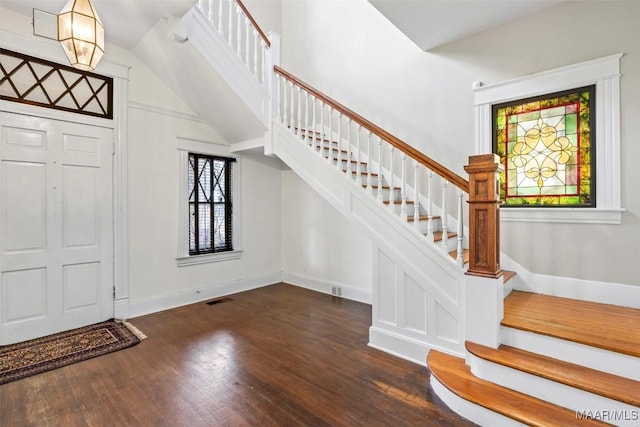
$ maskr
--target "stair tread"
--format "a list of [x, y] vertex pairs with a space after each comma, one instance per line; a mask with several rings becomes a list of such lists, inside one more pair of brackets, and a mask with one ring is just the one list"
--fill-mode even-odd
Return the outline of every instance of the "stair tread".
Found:
[[[335, 148], [322, 147], [323, 150], [330, 150], [334, 152], [336, 152], [339, 150]], [[346, 150], [341, 149], [339, 151], [345, 154], [348, 154], [348, 151]], [[317, 152], [318, 151], [320, 150], [316, 148]]]
[[590, 426], [602, 426], [606, 424], [596, 420], [576, 418], [576, 412], [481, 379], [474, 376], [463, 359], [445, 354], [435, 350], [430, 350], [427, 360], [427, 365], [431, 372], [447, 389], [466, 400], [520, 422], [532, 426], [567, 426], [571, 425]]
[[503, 283], [506, 283], [516, 275], [516, 273], [515, 271], [503, 270]]
[[[426, 221], [430, 218], [426, 215], [420, 215], [419, 217], [419, 221]], [[407, 221], [410, 222], [414, 222], [414, 216], [412, 215], [407, 217]], [[436, 220], [440, 218], [440, 216], [432, 216], [432, 219]]]
[[[366, 165], [369, 163], [365, 162], [359, 162], [356, 160], [351, 160], [350, 162], [357, 165], [359, 163], [362, 165]], [[341, 159], [342, 162], [346, 162], [349, 161], [348, 159], [344, 158]], [[332, 160], [336, 161], [338, 160], [337, 157], [332, 157]], [[324, 157], [325, 158], [327, 158], [326, 154]]]
[[531, 293], [519, 291], [513, 291], [504, 301], [504, 317], [502, 321], [503, 326], [550, 336], [632, 356], [640, 357], [640, 310], [631, 308]]
[[[383, 185], [381, 188], [384, 190], [390, 190], [390, 186], [386, 185]], [[371, 188], [373, 189], [377, 189], [379, 188], [377, 184], [371, 184]], [[362, 184], [362, 186], [366, 188], [367, 186], [367, 184]], [[397, 188], [395, 188], [393, 189], [398, 191], [401, 189]]]
[[[463, 264], [465, 264], [469, 263], [469, 257], [470, 257], [468, 249], [463, 249]], [[457, 259], [457, 250], [453, 250], [448, 253], [450, 257], [452, 257], [454, 260]]]
[[640, 381], [634, 380], [600, 371], [509, 346], [501, 345], [497, 350], [483, 345], [471, 342], [465, 342], [466, 348], [473, 354], [483, 359], [550, 380], [635, 406], [640, 406]]
[[[443, 236], [443, 232], [441, 231], [435, 231], [434, 233], [433, 231], [434, 240], [435, 242], [440, 241], [442, 240]], [[448, 233], [447, 231], [447, 238], [449, 239], [453, 238], [457, 236], [457, 234], [458, 233], [449, 231]]]
[[[383, 203], [387, 205], [391, 203], [399, 205], [400, 204], [402, 204], [402, 201], [395, 200], [391, 201], [387, 200], [384, 200]], [[414, 204], [414, 201], [410, 200], [406, 200], [405, 203], [408, 204]]]

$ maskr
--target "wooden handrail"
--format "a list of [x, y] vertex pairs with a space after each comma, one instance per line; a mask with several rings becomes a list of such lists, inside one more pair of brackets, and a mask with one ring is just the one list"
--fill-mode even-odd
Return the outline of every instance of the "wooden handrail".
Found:
[[253, 26], [259, 34], [264, 41], [267, 47], [270, 47], [270, 41], [255, 20], [244, 4], [243, 4], [241, 0], [235, 0], [244, 13], [248, 18]]
[[274, 71], [312, 94], [316, 98], [321, 100], [325, 103], [368, 130], [372, 133], [386, 141], [443, 178], [456, 186], [465, 192], [469, 193], [469, 181], [437, 162], [403, 141], [368, 120], [307, 84], [280, 67], [276, 65]]

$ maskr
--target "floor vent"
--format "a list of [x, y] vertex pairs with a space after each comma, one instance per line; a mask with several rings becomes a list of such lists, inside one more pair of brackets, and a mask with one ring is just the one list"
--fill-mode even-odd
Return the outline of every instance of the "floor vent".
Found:
[[217, 298], [206, 302], [207, 305], [213, 305], [225, 302], [232, 301], [232, 299], [228, 297], [220, 297], [222, 298]]

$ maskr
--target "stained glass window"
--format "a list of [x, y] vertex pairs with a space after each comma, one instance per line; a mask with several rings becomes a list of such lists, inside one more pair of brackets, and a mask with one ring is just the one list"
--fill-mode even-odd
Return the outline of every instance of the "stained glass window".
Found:
[[189, 193], [189, 254], [194, 255], [233, 250], [232, 227], [232, 201], [231, 170], [234, 159], [189, 153], [188, 183]]
[[595, 207], [595, 201], [595, 106], [595, 85], [493, 106], [493, 151], [498, 154], [504, 169], [500, 177], [500, 197], [505, 207]]

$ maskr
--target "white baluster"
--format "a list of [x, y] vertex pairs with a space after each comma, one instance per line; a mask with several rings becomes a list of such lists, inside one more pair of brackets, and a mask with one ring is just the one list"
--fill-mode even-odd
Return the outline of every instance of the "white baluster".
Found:
[[276, 79], [276, 91], [275, 89], [276, 97], [276, 116], [275, 118], [277, 122], [282, 123], [283, 123], [283, 116], [281, 111], [282, 103], [281, 89], [282, 85], [282, 78], [280, 75], [274, 74], [276, 76], [275, 81]]
[[395, 213], [395, 198], [394, 175], [393, 169], [394, 163], [394, 146], [390, 144], [389, 147], [389, 188], [390, 186], [389, 195], [390, 193], [389, 200], [389, 209]]
[[309, 140], [308, 144], [312, 146], [313, 142], [311, 139], [309, 122], [309, 93], [305, 90], [304, 95], [305, 93], [305, 110], [304, 115], [305, 113], [304, 124], [304, 135], [305, 139]]
[[[324, 156], [324, 144], [325, 146], [324, 137], [324, 109], [325, 111], [324, 105], [325, 105], [323, 101], [321, 101], [320, 106], [320, 123], [319, 130], [320, 134], [319, 135], [320, 139], [319, 144], [319, 152], [320, 156]], [[329, 150], [328, 155], [330, 155], [330, 151]]]
[[356, 169], [356, 184], [360, 187], [362, 187], [362, 172], [363, 174], [362, 168], [360, 148], [361, 129], [361, 125], [358, 125], [356, 129], [357, 133], [356, 138], [356, 160], [357, 164]]
[[301, 138], [302, 140], [301, 123], [302, 116], [301, 111], [302, 106], [301, 97], [301, 88], [298, 86], [296, 86], [297, 90], [297, 123], [296, 128], [297, 126], [296, 132]]
[[294, 86], [293, 82], [290, 81], [290, 93], [289, 120], [288, 124], [290, 132], [294, 132], [295, 124], [294, 126], [295, 120], [295, 109]]
[[288, 106], [287, 87], [287, 83], [286, 79], [282, 76], [280, 76], [280, 78], [282, 89], [282, 96], [283, 110], [282, 116], [283, 120], [282, 123], [285, 128], [288, 124]]
[[463, 267], [464, 263], [463, 254], [464, 254], [463, 243], [463, 230], [463, 192], [460, 190], [458, 190], [458, 201], [457, 224], [457, 252], [456, 261], [459, 266]]
[[234, 5], [233, 0], [229, 0], [228, 2], [229, 6], [229, 12], [228, 33], [228, 42], [229, 46], [233, 48], [233, 11]]
[[313, 100], [312, 109], [312, 125], [311, 129], [312, 133], [312, 140], [314, 149], [318, 149], [319, 147], [320, 142], [318, 139], [318, 135], [316, 130], [317, 126], [316, 119], [316, 107], [317, 101], [316, 97], [312, 94], [312, 102]]
[[406, 154], [402, 151], [401, 158], [401, 204], [400, 215], [403, 220], [406, 221], [408, 216], [407, 214], [406, 191]]
[[367, 163], [368, 161], [367, 168], [367, 179], [366, 188], [367, 194], [372, 195], [372, 177], [371, 173], [372, 167], [373, 161], [372, 163], [371, 148], [371, 134], [370, 130], [367, 134]]
[[420, 218], [419, 211], [419, 168], [419, 162], [415, 161], [414, 168], [414, 203], [413, 222], [414, 228], [418, 231], [420, 226], [419, 222]]
[[265, 41], [261, 38], [260, 37], [261, 53], [261, 77], [260, 82], [264, 83], [266, 80], [266, 75], [267, 71], [265, 65], [266, 56], [265, 52], [267, 47]]
[[382, 171], [382, 140], [383, 139], [379, 138], [378, 145], [378, 168], [377, 191], [377, 201], [382, 204], [384, 200], [383, 196]]
[[332, 144], [333, 140], [333, 129], [332, 124], [333, 112], [333, 108], [329, 106], [328, 108], [329, 118], [328, 120], [329, 124], [329, 135], [327, 143], [328, 147], [328, 157], [329, 164], [332, 164], [333, 158]]
[[249, 38], [250, 30], [250, 23], [248, 17], [244, 16], [245, 36], [245, 64], [251, 69], [249, 58], [250, 52], [250, 36]]
[[224, 0], [219, 0], [218, 5], [218, 28], [217, 28], [219, 33], [222, 34], [223, 28], [223, 8]]
[[253, 39], [254, 43], [253, 50], [253, 74], [257, 79], [258, 75], [258, 41], [260, 36], [259, 35], [257, 31], [258, 30], [253, 29]]
[[242, 58], [241, 46], [242, 42], [242, 13], [241, 9], [237, 4], [236, 8], [237, 20], [237, 41], [236, 52], [239, 58]]
[[341, 151], [342, 143], [342, 130], [341, 126], [342, 122], [342, 113], [339, 112], [338, 115], [337, 136], [337, 148], [338, 152], [337, 157], [337, 166], [340, 171], [342, 168], [342, 149]]
[[427, 169], [427, 215], [428, 219], [427, 232], [426, 238], [431, 242], [435, 241], [434, 240], [434, 236], [433, 213], [432, 185], [433, 177], [433, 172]]
[[441, 242], [443, 250], [447, 251], [448, 233], [448, 222], [447, 215], [448, 217], [447, 208], [447, 191], [448, 181], [442, 179], [442, 210], [441, 214], [442, 234], [442, 238]]
[[351, 142], [350, 138], [351, 132], [351, 123], [353, 122], [349, 118], [347, 122], [346, 145], [347, 149], [346, 158], [346, 172], [349, 178], [353, 177], [352, 159]]

